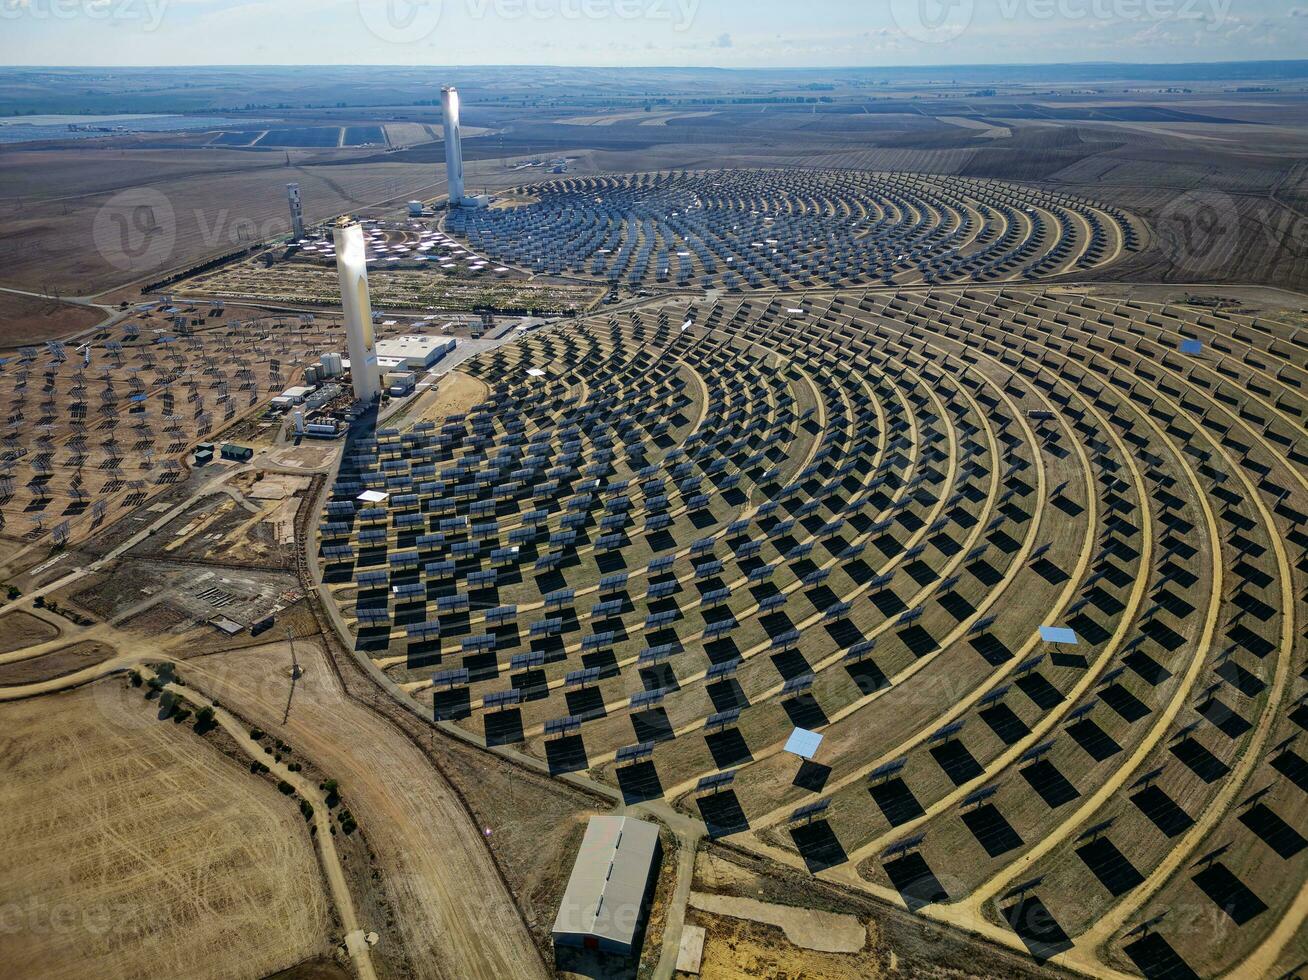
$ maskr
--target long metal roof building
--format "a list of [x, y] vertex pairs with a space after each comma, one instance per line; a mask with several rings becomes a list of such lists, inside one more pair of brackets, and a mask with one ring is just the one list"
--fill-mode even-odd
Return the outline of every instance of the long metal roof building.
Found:
[[552, 931], [555, 945], [578, 946], [629, 955], [633, 953], [644, 904], [660, 850], [658, 825], [624, 816], [595, 816], [590, 819]]

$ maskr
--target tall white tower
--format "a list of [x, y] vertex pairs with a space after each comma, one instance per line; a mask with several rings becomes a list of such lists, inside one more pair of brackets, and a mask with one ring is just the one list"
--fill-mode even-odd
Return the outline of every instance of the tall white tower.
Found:
[[380, 371], [376, 352], [366, 266], [366, 250], [361, 225], [345, 216], [339, 220], [334, 230], [334, 238], [354, 392], [359, 401], [370, 402], [381, 397]]
[[305, 237], [303, 215], [299, 183], [287, 183], [287, 192], [293, 236], [298, 240]]
[[461, 206], [465, 195], [463, 165], [460, 131], [460, 103], [457, 88], [450, 86], [442, 89], [442, 102], [444, 118], [444, 134], [449, 204], [452, 208]]

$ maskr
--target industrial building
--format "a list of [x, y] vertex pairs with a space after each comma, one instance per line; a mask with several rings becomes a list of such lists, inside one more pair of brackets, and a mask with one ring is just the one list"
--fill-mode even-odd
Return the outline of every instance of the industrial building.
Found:
[[383, 372], [400, 370], [423, 371], [429, 369], [455, 349], [457, 342], [455, 338], [443, 336], [403, 335], [379, 341], [376, 348], [378, 366]]
[[314, 387], [304, 386], [295, 386], [285, 390], [282, 394], [273, 398], [271, 404], [278, 408], [288, 408], [302, 404], [314, 391]]
[[253, 448], [232, 443], [226, 443], [221, 446], [220, 452], [221, 458], [226, 460], [240, 462], [249, 462], [253, 457], [254, 453]]
[[385, 374], [384, 379], [387, 393], [393, 397], [401, 397], [409, 395], [416, 389], [417, 377], [413, 372], [403, 371], [393, 371]]
[[658, 825], [626, 816], [595, 816], [590, 819], [552, 930], [555, 946], [571, 946], [628, 956], [636, 952], [638, 935], [657, 876], [661, 850]]

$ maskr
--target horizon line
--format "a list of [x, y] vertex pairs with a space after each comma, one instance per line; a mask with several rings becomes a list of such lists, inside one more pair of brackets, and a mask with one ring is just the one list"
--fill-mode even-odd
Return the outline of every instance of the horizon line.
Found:
[[1308, 66], [1308, 59], [1270, 58], [1166, 61], [1106, 61], [990, 62], [823, 66], [819, 65], [776, 66], [756, 65], [630, 65], [529, 63], [407, 64], [388, 62], [321, 63], [311, 62], [197, 64], [193, 63], [109, 64], [11, 64], [0, 66], [0, 73], [30, 70], [87, 70], [110, 71], [172, 69], [231, 69], [308, 68], [331, 69], [360, 68], [421, 69], [565, 69], [627, 72], [656, 70], [665, 71], [777, 72], [892, 71], [938, 69], [1096, 67], [1168, 67], [1275, 64]]

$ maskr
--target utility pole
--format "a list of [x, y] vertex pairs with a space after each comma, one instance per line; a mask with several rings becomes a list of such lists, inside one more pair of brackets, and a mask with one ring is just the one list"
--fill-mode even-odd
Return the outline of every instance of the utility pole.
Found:
[[296, 659], [292, 632], [289, 626], [284, 629], [290, 647], [292, 663], [291, 676], [291, 683], [289, 691], [282, 724], [286, 724], [288, 720], [296, 682], [302, 674], [301, 669]]
[[296, 658], [292, 631], [287, 625], [285, 632], [290, 648], [292, 663], [292, 679], [295, 680], [302, 676], [302, 672]]

